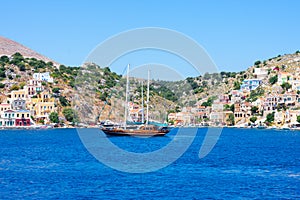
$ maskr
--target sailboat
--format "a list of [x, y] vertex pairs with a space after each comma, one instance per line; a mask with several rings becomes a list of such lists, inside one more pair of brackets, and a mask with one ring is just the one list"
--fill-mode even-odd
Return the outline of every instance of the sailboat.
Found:
[[167, 134], [170, 130], [167, 126], [160, 126], [150, 125], [149, 122], [149, 94], [150, 86], [149, 82], [150, 78], [150, 71], [148, 70], [147, 92], [147, 100], [146, 104], [147, 108], [146, 113], [146, 123], [138, 126], [127, 126], [128, 106], [128, 101], [129, 81], [129, 64], [127, 67], [127, 75], [126, 88], [125, 101], [125, 105], [124, 126], [122, 127], [104, 127], [100, 129], [107, 135], [122, 136], [163, 136]]

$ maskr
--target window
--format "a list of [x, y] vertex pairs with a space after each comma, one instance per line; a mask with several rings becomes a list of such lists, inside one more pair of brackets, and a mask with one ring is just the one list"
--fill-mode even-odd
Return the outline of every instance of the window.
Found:
[[27, 114], [28, 119], [29, 118], [29, 114]]
[[19, 117], [19, 114], [17, 114], [17, 117]]

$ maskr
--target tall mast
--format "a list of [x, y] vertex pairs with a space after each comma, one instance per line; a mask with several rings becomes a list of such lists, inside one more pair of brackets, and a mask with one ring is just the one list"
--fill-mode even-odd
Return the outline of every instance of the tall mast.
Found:
[[125, 101], [125, 107], [124, 105], [125, 109], [124, 124], [124, 129], [126, 129], [126, 125], [128, 112], [128, 99], [129, 83], [129, 70], [130, 66], [128, 63], [127, 70], [126, 85]]
[[149, 85], [150, 77], [150, 71], [148, 68], [148, 74], [147, 89], [147, 111], [146, 115], [147, 113], [146, 120], [146, 124], [149, 124], [149, 97], [150, 83]]
[[144, 123], [144, 101], [143, 88], [143, 81], [141, 81], [141, 91], [142, 105], [142, 117], [141, 122]]

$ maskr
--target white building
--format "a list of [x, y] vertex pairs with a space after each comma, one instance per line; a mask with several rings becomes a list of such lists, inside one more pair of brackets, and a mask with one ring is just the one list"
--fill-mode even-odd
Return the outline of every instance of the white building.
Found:
[[255, 75], [257, 79], [263, 79], [268, 76], [268, 71], [266, 69], [262, 68], [255, 68], [254, 71], [254, 75]]
[[49, 72], [45, 72], [43, 73], [34, 73], [33, 76], [34, 79], [42, 81], [46, 81], [52, 83], [53, 83], [53, 78], [51, 77]]

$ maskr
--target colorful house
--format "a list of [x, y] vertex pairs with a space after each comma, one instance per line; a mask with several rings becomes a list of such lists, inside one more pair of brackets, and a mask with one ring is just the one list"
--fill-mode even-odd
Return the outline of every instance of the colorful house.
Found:
[[33, 96], [37, 94], [37, 93], [42, 91], [43, 90], [42, 86], [42, 82], [41, 80], [31, 79], [33, 80], [29, 80], [27, 85], [25, 86], [24, 87], [25, 90], [27, 90], [27, 94], [30, 96]]
[[[44, 91], [39, 94], [37, 94], [37, 98], [31, 98], [32, 104], [34, 111], [33, 113], [36, 118], [39, 119], [48, 119], [48, 117], [50, 113], [55, 111], [55, 99], [51, 97], [48, 91]], [[29, 103], [28, 106], [30, 105]]]
[[8, 127], [12, 127], [15, 126], [15, 120], [16, 114], [15, 116], [15, 111], [11, 110], [7, 110], [3, 112], [2, 112], [0, 120], [0, 126]]
[[11, 91], [12, 92], [8, 95], [10, 98], [10, 102], [12, 102], [17, 99], [28, 99], [28, 94], [26, 90], [24, 89], [19, 89], [21, 90], [17, 90]]
[[17, 110], [19, 111], [15, 111], [15, 126], [30, 126], [31, 124], [30, 122], [31, 118], [30, 111], [28, 110]]

